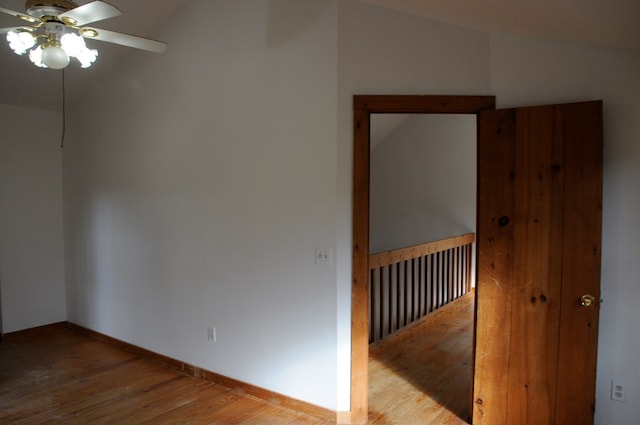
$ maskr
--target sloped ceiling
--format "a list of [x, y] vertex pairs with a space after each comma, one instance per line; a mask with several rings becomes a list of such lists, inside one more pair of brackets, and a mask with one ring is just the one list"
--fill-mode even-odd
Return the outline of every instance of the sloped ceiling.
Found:
[[406, 11], [441, 21], [487, 32], [527, 36], [606, 47], [640, 51], [640, 1], [636, 0], [359, 0], [367, 3], [374, 4], [398, 11]]
[[[487, 32], [521, 35], [600, 46], [640, 51], [640, 0], [418, 0], [358, 0], [394, 10], [403, 11], [441, 21]], [[0, 36], [0, 104], [4, 104], [54, 110], [61, 110], [61, 73], [35, 68], [26, 57], [20, 58], [11, 52], [4, 40], [4, 36]], [[177, 13], [192, 0], [108, 0], [124, 12], [122, 16], [97, 23], [97, 27], [154, 38], [159, 27]], [[70, 67], [64, 72], [67, 76], [67, 96], [72, 99], [80, 95], [93, 80], [113, 71], [131, 54], [128, 48], [99, 43], [100, 57], [90, 70], [82, 70], [77, 67]], [[0, 0], [0, 6], [17, 11], [24, 11], [24, 0]], [[16, 18], [2, 14], [0, 18], [0, 27], [10, 27], [16, 25]], [[86, 4], [89, 0], [78, 0], [77, 4]]]

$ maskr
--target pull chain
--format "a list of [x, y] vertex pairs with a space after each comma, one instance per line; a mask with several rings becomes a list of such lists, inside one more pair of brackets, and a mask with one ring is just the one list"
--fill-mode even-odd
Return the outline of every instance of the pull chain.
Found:
[[66, 131], [66, 101], [65, 96], [66, 98], [65, 91], [65, 71], [66, 70], [62, 69], [62, 132], [61, 139], [60, 148], [64, 148], [64, 142]]

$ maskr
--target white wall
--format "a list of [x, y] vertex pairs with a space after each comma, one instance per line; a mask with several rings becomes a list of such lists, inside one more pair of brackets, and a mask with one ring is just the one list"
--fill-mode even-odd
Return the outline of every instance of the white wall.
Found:
[[[170, 47], [165, 55], [131, 54], [118, 73], [100, 82], [72, 111], [64, 159], [69, 320], [126, 341], [233, 378], [336, 410], [336, 267], [315, 264], [316, 246], [335, 250], [336, 158], [336, 2], [328, 1], [273, 0], [219, 1], [192, 1], [157, 37], [168, 41]], [[207, 341], [207, 326], [216, 327], [217, 343]]]
[[[372, 149], [370, 161], [370, 252], [380, 252], [475, 232], [476, 206], [476, 115], [413, 114], [408, 116], [381, 142]], [[371, 120], [372, 132], [375, 132], [375, 124], [382, 114], [373, 114]]]
[[62, 222], [62, 189], [60, 140], [61, 134], [61, 114], [56, 112], [0, 105], [0, 126], [1, 130], [0, 147], [0, 280], [2, 327], [0, 331], [6, 333], [66, 320]]

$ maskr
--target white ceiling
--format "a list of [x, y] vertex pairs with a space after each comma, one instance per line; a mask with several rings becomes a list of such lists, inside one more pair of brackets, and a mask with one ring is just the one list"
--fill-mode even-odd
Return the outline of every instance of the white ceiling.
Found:
[[[359, 0], [395, 10], [404, 11], [441, 21], [487, 32], [519, 35], [608, 47], [640, 51], [640, 0]], [[38, 69], [25, 57], [21, 58], [12, 53], [4, 40], [4, 35], [0, 37], [0, 104], [5, 104], [59, 110], [61, 103], [61, 73]], [[97, 27], [153, 38], [156, 29], [166, 22], [191, 0], [108, 0], [124, 12], [122, 16], [102, 22], [96, 23]], [[115, 68], [122, 60], [126, 60], [128, 48], [99, 42], [100, 56], [92, 68], [85, 70], [70, 66], [65, 72], [67, 76], [67, 95], [72, 98], [79, 95], [93, 80]], [[17, 11], [24, 11], [24, 0], [0, 0], [0, 6]], [[2, 14], [0, 18], [0, 27], [16, 26], [16, 18]], [[84, 4], [90, 0], [78, 0], [77, 4]]]

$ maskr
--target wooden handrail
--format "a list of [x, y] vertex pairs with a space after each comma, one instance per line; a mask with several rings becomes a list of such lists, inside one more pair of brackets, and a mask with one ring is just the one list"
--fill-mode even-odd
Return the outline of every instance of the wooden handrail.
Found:
[[473, 243], [475, 240], [475, 233], [469, 233], [463, 235], [412, 246], [373, 254], [369, 255], [369, 270], [372, 270], [412, 259], [417, 258], [453, 248]]
[[373, 254], [369, 258], [368, 306], [369, 314], [369, 343], [376, 342], [418, 320], [471, 290], [473, 253], [472, 248], [476, 236], [472, 233], [463, 235], [399, 249]]

